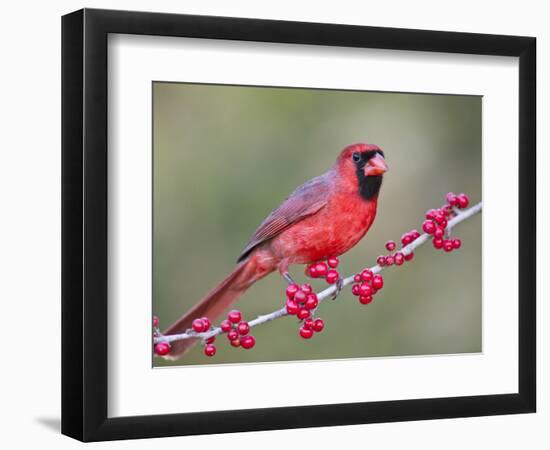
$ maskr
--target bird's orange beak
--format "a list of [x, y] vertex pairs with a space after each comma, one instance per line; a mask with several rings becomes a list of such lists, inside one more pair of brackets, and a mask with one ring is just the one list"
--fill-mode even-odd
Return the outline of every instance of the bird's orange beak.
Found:
[[365, 166], [364, 172], [366, 176], [378, 176], [383, 174], [389, 170], [384, 158], [378, 153], [373, 157], [371, 158]]

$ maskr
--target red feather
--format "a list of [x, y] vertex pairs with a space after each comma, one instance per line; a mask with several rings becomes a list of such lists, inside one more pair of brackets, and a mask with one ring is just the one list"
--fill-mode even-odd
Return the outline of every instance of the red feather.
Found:
[[326, 173], [308, 181], [299, 187], [291, 194], [287, 198], [281, 205], [272, 211], [256, 230], [239, 257], [238, 262], [244, 260], [254, 248], [278, 235], [290, 226], [311, 215], [316, 213], [327, 204], [330, 187], [330, 182]]

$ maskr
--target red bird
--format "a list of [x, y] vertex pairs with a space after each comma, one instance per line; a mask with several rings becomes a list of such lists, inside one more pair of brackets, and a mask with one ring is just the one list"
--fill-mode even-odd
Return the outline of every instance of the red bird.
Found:
[[[367, 232], [375, 219], [378, 197], [383, 175], [388, 169], [384, 159], [384, 153], [377, 145], [359, 143], [348, 146], [342, 150], [334, 166], [322, 175], [308, 181], [294, 191], [281, 205], [274, 209], [256, 230], [239, 257], [235, 269], [215, 288], [175, 323], [162, 333], [167, 335], [185, 332], [195, 318], [206, 316], [213, 322], [254, 283], [277, 269], [288, 282], [293, 282], [287, 268], [292, 264], [309, 264], [343, 254], [357, 244]], [[180, 340], [173, 343], [168, 358], [174, 359], [182, 355], [194, 344], [196, 340]]]

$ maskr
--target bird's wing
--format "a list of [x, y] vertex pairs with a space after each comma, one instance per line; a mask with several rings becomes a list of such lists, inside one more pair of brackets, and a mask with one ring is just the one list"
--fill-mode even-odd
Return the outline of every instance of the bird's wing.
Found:
[[329, 182], [326, 176], [322, 175], [308, 181], [296, 189], [282, 204], [272, 211], [257, 229], [245, 247], [238, 259], [239, 262], [245, 259], [256, 246], [275, 237], [291, 225], [315, 213], [325, 206], [327, 202], [329, 189]]

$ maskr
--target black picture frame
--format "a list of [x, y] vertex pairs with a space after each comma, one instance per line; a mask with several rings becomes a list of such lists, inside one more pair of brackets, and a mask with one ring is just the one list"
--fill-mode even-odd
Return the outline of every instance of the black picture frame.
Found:
[[[220, 17], [83, 9], [62, 17], [62, 433], [83, 441], [92, 441], [339, 425], [535, 412], [536, 404], [536, 106], [536, 38], [530, 37], [447, 32]], [[509, 56], [519, 57], [519, 289], [519, 392], [505, 394], [274, 408], [109, 418], [107, 414], [108, 385], [107, 290], [107, 200], [108, 196], [107, 167], [107, 38], [109, 33], [200, 38], [385, 49]]]

